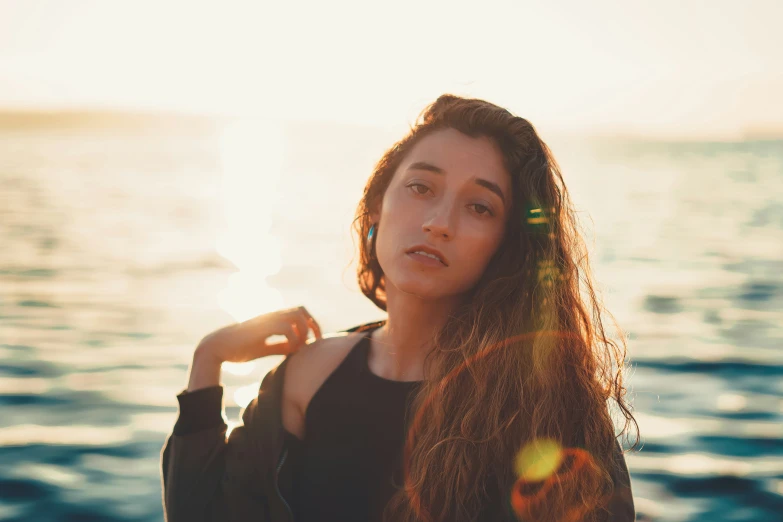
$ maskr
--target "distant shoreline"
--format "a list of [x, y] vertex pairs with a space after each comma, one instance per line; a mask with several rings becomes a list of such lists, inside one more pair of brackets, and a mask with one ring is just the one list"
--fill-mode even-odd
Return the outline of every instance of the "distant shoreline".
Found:
[[224, 117], [171, 111], [131, 111], [100, 109], [94, 110], [30, 110], [0, 109], [0, 129], [22, 130], [26, 128], [103, 128], [150, 129], [184, 128], [196, 130], [208, 130], [228, 119]]
[[[17, 109], [0, 107], [0, 130], [12, 130], [16, 131], [50, 129], [90, 129], [210, 132], [243, 117], [236, 115], [209, 114], [150, 109], [140, 110], [100, 108], [92, 109]], [[691, 135], [669, 135], [632, 129], [581, 131], [576, 129], [552, 132], [550, 137], [555, 141], [561, 138], [572, 138], [599, 143], [726, 143], [783, 141], [783, 127], [761, 125], [755, 126], [750, 125], [729, 136]], [[332, 124], [339, 127], [352, 126], [341, 122], [307, 121], [289, 121], [291, 125], [319, 126]]]

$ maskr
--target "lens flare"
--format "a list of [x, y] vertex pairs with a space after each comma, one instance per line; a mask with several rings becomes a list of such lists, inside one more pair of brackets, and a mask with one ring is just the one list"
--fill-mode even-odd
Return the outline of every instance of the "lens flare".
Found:
[[[518, 478], [511, 491], [511, 505], [517, 517], [521, 520], [535, 520], [537, 511], [546, 505], [547, 495], [556, 482], [576, 481], [584, 477], [584, 473], [589, 473], [597, 467], [588, 451], [577, 448], [561, 448], [557, 441], [549, 439], [539, 439], [524, 446], [517, 455], [515, 462]], [[577, 522], [585, 516], [590, 506], [567, 506], [560, 522]], [[606, 498], [601, 498], [599, 504], [605, 503]]]
[[541, 481], [547, 478], [557, 470], [563, 458], [563, 451], [559, 443], [552, 439], [537, 439], [524, 446], [518, 453], [515, 459], [515, 468], [518, 476], [529, 482]]

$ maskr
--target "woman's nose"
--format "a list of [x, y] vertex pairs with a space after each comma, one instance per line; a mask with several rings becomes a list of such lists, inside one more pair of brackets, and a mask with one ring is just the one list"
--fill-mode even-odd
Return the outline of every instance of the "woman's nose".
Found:
[[422, 228], [425, 232], [434, 234], [445, 237], [449, 237], [451, 234], [449, 222], [447, 218], [442, 216], [431, 220], [424, 224]]

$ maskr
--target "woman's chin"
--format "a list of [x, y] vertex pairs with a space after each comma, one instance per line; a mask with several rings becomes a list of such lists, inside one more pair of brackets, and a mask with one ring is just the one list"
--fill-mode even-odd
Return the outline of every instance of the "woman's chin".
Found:
[[[436, 278], [429, 277], [425, 274], [407, 274], [397, 278], [393, 284], [397, 291], [403, 294], [407, 294], [421, 299], [434, 300], [442, 299], [448, 297], [443, 284], [438, 282]], [[388, 288], [389, 280], [387, 280], [387, 290]]]

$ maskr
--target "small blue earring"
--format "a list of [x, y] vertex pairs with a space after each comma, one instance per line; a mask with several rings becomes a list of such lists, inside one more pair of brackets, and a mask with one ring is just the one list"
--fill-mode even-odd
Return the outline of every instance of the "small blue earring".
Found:
[[375, 224], [373, 224], [370, 229], [367, 237], [368, 241], [372, 239], [375, 229]]

